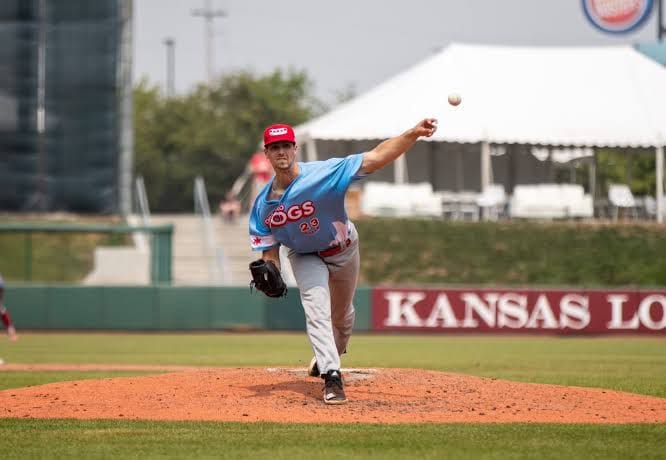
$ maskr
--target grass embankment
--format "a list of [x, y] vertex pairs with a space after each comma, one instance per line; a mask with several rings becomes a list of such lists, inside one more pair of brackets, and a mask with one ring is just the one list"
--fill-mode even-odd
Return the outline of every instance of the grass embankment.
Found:
[[424, 220], [364, 219], [356, 223], [361, 239], [362, 267], [362, 280], [367, 283], [486, 284], [513, 285], [561, 285], [595, 287], [639, 285], [644, 286], [666, 286], [666, 227], [653, 224], [601, 224], [566, 222], [528, 222], [518, 221], [474, 223]]
[[[435, 220], [363, 219], [356, 223], [360, 233], [362, 254], [361, 279], [368, 284], [387, 283], [533, 285], [553, 286], [558, 285], [597, 287], [638, 285], [643, 286], [662, 286], [666, 285], [666, 245], [666, 227], [652, 224], [600, 224], [565, 222], [529, 222], [517, 221], [472, 223]], [[82, 234], [57, 234], [35, 233], [32, 238], [31, 281], [58, 282], [78, 282], [92, 269], [94, 246], [126, 244], [126, 235]], [[10, 281], [26, 280], [26, 234], [0, 233], [0, 272]]]
[[[94, 252], [96, 246], [114, 246], [128, 244], [128, 236], [123, 234], [83, 233], [0, 232], [0, 272], [7, 281], [54, 282], [72, 283], [81, 281], [93, 268]], [[48, 220], [27, 218], [20, 220], [3, 219], [2, 223], [38, 224], [42, 225], [77, 224], [121, 224], [117, 218], [81, 218], [77, 217], [66, 220]]]

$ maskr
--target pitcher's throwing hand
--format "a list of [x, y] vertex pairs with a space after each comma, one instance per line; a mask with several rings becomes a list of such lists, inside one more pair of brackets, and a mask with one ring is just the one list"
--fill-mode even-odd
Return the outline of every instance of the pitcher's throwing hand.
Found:
[[426, 137], [430, 137], [436, 132], [438, 123], [437, 119], [433, 118], [426, 118], [417, 124], [414, 129], [415, 133], [418, 137], [424, 136]]

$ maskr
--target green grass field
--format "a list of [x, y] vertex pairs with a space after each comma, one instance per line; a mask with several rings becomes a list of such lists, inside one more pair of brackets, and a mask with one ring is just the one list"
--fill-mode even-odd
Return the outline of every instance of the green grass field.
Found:
[[[0, 419], [0, 450], [3, 458], [308, 458], [569, 458], [665, 458], [666, 425], [438, 424], [416, 425], [335, 425], [207, 423], [182, 422], [38, 420]], [[343, 366], [423, 368], [523, 381], [610, 388], [666, 398], [666, 339], [629, 337], [609, 338], [376, 335], [355, 335]], [[311, 354], [305, 334], [150, 334], [24, 333], [17, 343], [0, 342], [0, 355], [9, 363], [89, 363], [172, 364], [206, 366], [305, 366]], [[138, 372], [0, 372], [0, 390], [65, 380], [142, 374]]]

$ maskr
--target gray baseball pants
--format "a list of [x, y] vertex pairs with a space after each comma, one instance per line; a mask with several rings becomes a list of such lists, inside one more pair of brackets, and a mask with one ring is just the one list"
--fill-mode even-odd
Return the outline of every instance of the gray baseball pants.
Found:
[[358, 235], [354, 226], [350, 224], [351, 230], [349, 238], [352, 242], [345, 250], [332, 256], [324, 258], [316, 254], [300, 254], [290, 249], [288, 255], [295, 278], [300, 291], [300, 296], [306, 319], [306, 331], [314, 352], [320, 373], [324, 374], [331, 370], [341, 369], [340, 355], [344, 353], [351, 335], [355, 319], [355, 310], [352, 302], [357, 284], [360, 263]]

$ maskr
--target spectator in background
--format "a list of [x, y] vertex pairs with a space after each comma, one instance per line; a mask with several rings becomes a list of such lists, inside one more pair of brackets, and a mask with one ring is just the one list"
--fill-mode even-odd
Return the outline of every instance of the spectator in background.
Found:
[[252, 188], [250, 200], [250, 203], [254, 203], [256, 197], [263, 188], [271, 179], [274, 174], [273, 167], [263, 151], [253, 154], [248, 163], [249, 169], [252, 175]]
[[225, 199], [220, 203], [219, 207], [222, 218], [225, 222], [233, 223], [237, 220], [240, 215], [241, 211], [241, 203], [233, 192], [229, 191], [225, 196]]
[[8, 335], [10, 340], [16, 341], [18, 337], [14, 326], [12, 322], [8, 311], [4, 305], [4, 281], [0, 273], [0, 318], [7, 330]]

